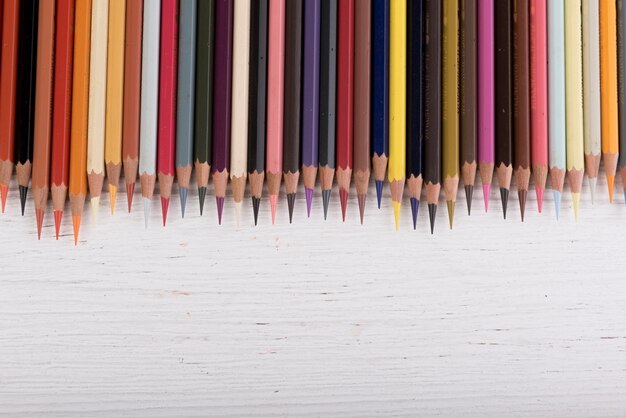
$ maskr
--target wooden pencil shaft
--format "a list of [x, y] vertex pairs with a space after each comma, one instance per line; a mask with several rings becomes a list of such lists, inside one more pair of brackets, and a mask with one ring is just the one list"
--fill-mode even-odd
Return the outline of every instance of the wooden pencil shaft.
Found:
[[178, 71], [176, 109], [176, 167], [192, 166], [194, 116], [196, 67], [197, 4], [197, 0], [185, 0], [180, 3], [180, 22], [178, 44]]
[[249, 107], [248, 116], [249, 120], [248, 137], [248, 171], [260, 173], [264, 171], [265, 167], [266, 112], [267, 74], [267, 46], [268, 0], [260, 0], [251, 4], [250, 58]]
[[139, 130], [140, 108], [141, 84], [141, 65], [142, 43], [143, 9], [143, 0], [126, 1], [125, 57], [124, 60], [124, 85], [122, 158], [124, 160], [128, 159], [135, 160], [138, 158], [139, 148]]
[[372, 152], [379, 156], [388, 155], [389, 139], [389, 108], [389, 0], [372, 0], [372, 53], [374, 58], [372, 64]]
[[283, 172], [297, 173], [300, 167], [300, 159], [301, 106], [302, 52], [302, 32], [303, 0], [287, 0], [285, 14], [285, 52], [284, 75], [284, 107], [283, 130], [284, 135], [283, 144]]
[[319, 126], [319, 165], [335, 169], [336, 159], [335, 151], [336, 143], [336, 105], [337, 83], [337, 21], [338, 5], [337, 0], [322, 0], [321, 9], [320, 52], [320, 103]]
[[337, 77], [337, 134], [336, 163], [337, 169], [348, 170], [352, 169], [353, 161], [354, 119], [354, 0], [340, 0], [338, 14]]
[[512, 83], [512, 4], [513, 0], [495, 0], [494, 5], [495, 31], [495, 58], [494, 62], [495, 68], [495, 129], [496, 145], [495, 152], [496, 166], [509, 166], [512, 162], [512, 116], [513, 112], [512, 107], [513, 100]]
[[371, 99], [371, 27], [372, 17], [371, 13], [372, 7], [371, 0], [360, 0], [355, 3], [355, 56], [354, 79], [354, 139], [353, 162], [355, 171], [369, 172], [371, 153], [370, 149], [371, 139], [370, 123], [371, 115], [370, 107]]
[[444, 178], [458, 176], [459, 172], [459, 113], [458, 105], [459, 101], [458, 78], [458, 31], [459, 27], [458, 16], [458, 0], [444, 0], [443, 5], [442, 54], [443, 77], [442, 88], [442, 123], [443, 149], [442, 168]]
[[407, 150], [407, 169], [406, 178], [421, 176], [422, 172], [423, 104], [423, 24], [422, 18], [423, 10], [423, 0], [407, 2], [408, 13], [407, 34], [408, 51], [407, 64], [407, 138], [406, 142]]
[[424, 45], [424, 154], [425, 161], [424, 170], [424, 182], [435, 184], [440, 183], [441, 169], [441, 89], [440, 85], [441, 79], [441, 23], [442, 12], [441, 3], [437, 0], [425, 0], [425, 16], [426, 38]]
[[406, 0], [390, 0], [390, 38], [389, 101], [389, 164], [388, 177], [389, 181], [402, 181], [403, 185], [406, 172], [406, 87], [407, 50], [406, 46], [407, 38], [406, 14], [407, 10]]
[[[0, 90], [2, 94], [0, 97], [0, 167], [3, 162], [14, 162], [15, 126], [17, 89], [18, 54], [20, 6], [20, 0], [5, 0], [2, 18], [2, 45], [0, 81]], [[3, 179], [3, 173], [0, 172], [0, 182], [6, 185], [9, 179]], [[11, 164], [10, 171], [13, 168]]]
[[202, 164], [211, 163], [212, 157], [212, 141], [213, 83], [214, 39], [215, 13], [215, 0], [204, 0], [198, 2], [197, 17], [198, 22], [203, 22], [197, 26], [196, 69], [195, 93], [194, 142], [194, 160]]
[[513, 13], [514, 29], [514, 56], [513, 67], [514, 89], [514, 110], [513, 117], [515, 129], [514, 144], [514, 168], [517, 169], [521, 168], [526, 169], [530, 167], [530, 81], [529, 48], [529, 5], [528, 0], [515, 0]]
[[477, 142], [477, 112], [478, 108], [477, 73], [477, 0], [459, 0], [460, 14], [460, 42], [459, 47], [460, 57], [459, 61], [460, 107], [459, 111], [460, 117], [460, 164], [476, 162]]

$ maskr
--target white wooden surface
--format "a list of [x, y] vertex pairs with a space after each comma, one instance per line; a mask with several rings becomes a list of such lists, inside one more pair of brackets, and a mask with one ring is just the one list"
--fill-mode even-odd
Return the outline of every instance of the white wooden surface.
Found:
[[[263, 200], [259, 227], [252, 227], [251, 209], [245, 205], [240, 229], [235, 228], [232, 203], [227, 201], [224, 225], [217, 227], [214, 197], [208, 197], [206, 215], [198, 217], [197, 195], [190, 196], [186, 220], [181, 220], [177, 193], [173, 195], [168, 226], [160, 227], [160, 205], [155, 197], [150, 228], [144, 229], [139, 195], [132, 214], [107, 215], [108, 195], [103, 195], [99, 224], [90, 225], [87, 211], [78, 248], [72, 246], [70, 217], [66, 213], [61, 241], [54, 241], [51, 212], [46, 218], [42, 241], [37, 243], [32, 200], [25, 218], [21, 218], [15, 189], [0, 222], [0, 253], [2, 257], [0, 304], [0, 416], [97, 416], [378, 416], [623, 416], [626, 412], [626, 279], [625, 275], [626, 213], [620, 183], [616, 188], [616, 202], [609, 206], [605, 181], [599, 181], [597, 202], [592, 208], [588, 189], [584, 189], [580, 222], [574, 223], [568, 192], [564, 196], [561, 221], [555, 222], [551, 194], [547, 192], [543, 215], [536, 214], [536, 201], [529, 198], [526, 223], [520, 223], [516, 196], [511, 196], [509, 220], [503, 221], [495, 184], [489, 214], [483, 213], [479, 184], [476, 190], [472, 217], [467, 217], [461, 190], [453, 232], [448, 230], [445, 204], [441, 203], [435, 236], [427, 234], [427, 211], [421, 211], [418, 232], [411, 229], [408, 201], [403, 207], [402, 229], [395, 233], [388, 189], [382, 210], [375, 209], [374, 188], [370, 189], [365, 226], [360, 226], [354, 190], [351, 195], [347, 224], [340, 223], [339, 199], [335, 190], [328, 222], [322, 220], [320, 196], [316, 196], [312, 219], [306, 220], [303, 194], [298, 196], [294, 225], [288, 225], [285, 198], [281, 198], [276, 226], [270, 224], [269, 201]], [[121, 193], [116, 208], [125, 208], [125, 198]]]

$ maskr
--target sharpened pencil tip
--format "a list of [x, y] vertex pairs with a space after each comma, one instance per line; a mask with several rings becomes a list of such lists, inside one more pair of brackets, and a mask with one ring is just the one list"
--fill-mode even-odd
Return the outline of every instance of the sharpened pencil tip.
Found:
[[393, 201], [394, 219], [396, 232], [397, 231], [399, 230], [399, 226], [400, 212], [401, 202], [397, 201]]
[[509, 189], [504, 188], [500, 188], [500, 193], [502, 205], [503, 213], [503, 218], [506, 219], [508, 206], [509, 194], [510, 193]]
[[218, 224], [221, 225], [222, 223], [222, 218], [224, 203], [225, 198], [220, 196], [216, 196], [216, 204], [218, 216]]
[[199, 204], [200, 212], [200, 216], [204, 215], [203, 214], [204, 205], [207, 192], [207, 187], [198, 187]]
[[415, 231], [417, 222], [419, 207], [419, 201], [417, 198], [411, 197], [410, 200], [411, 209], [412, 213], [413, 227]]
[[43, 224], [44, 214], [44, 210], [42, 209], [37, 209], [35, 210], [36, 214], [36, 218], [37, 228], [38, 240], [42, 239], [41, 238], [41, 233]]
[[326, 190], [322, 190], [323, 209], [324, 215], [324, 220], [326, 220], [329, 206], [331, 191], [330, 189]]
[[8, 192], [8, 185], [4, 184], [0, 184], [0, 194], [2, 210], [3, 215], [5, 213], [5, 209]]
[[59, 238], [60, 232], [60, 228], [62, 220], [63, 211], [61, 210], [56, 210], [53, 212], [54, 218], [55, 228], [55, 232], [56, 240], [60, 239]]
[[488, 212], [490, 193], [491, 195], [491, 184], [483, 184], [482, 187], [483, 191], [483, 195], [485, 212], [487, 213]]
[[559, 221], [561, 202], [561, 194], [562, 193], [557, 190], [553, 190], [553, 196], [555, 208], [556, 220]]
[[434, 232], [434, 228], [436, 217], [437, 205], [429, 202], [428, 207], [430, 226], [431, 236]]
[[143, 204], [144, 220], [145, 227], [147, 230], [148, 226], [150, 213], [151, 200], [147, 198], [143, 198], [142, 200]]
[[377, 195], [377, 201], [378, 209], [382, 208], [381, 207], [381, 204], [383, 191], [384, 181], [382, 180], [375, 180], [376, 191]]
[[312, 205], [313, 191], [313, 189], [307, 188], [305, 188], [306, 205], [307, 209], [307, 217], [310, 217]]
[[597, 180], [597, 178], [589, 178], [589, 184], [590, 188], [591, 200], [592, 205], [594, 204], [595, 200], [595, 195]]
[[472, 185], [465, 185], [464, 188], [465, 192], [466, 200], [468, 215], [469, 217], [471, 214], [471, 210], [473, 195], [474, 186]]
[[109, 189], [110, 207], [111, 215], [114, 215], [115, 211], [115, 207], [117, 191], [117, 187], [112, 185], [109, 185]]
[[253, 211], [254, 223], [257, 227], [259, 209], [260, 207], [260, 203], [261, 199], [253, 196], [252, 199]]
[[97, 222], [99, 211], [99, 205], [100, 198], [99, 196], [97, 197], [92, 197], [90, 201], [91, 211], [91, 219], [93, 225]]
[[363, 225], [364, 219], [364, 215], [366, 200], [367, 195], [365, 194], [361, 194], [357, 195], [359, 210], [360, 217], [360, 221], [361, 225]]
[[128, 212], [129, 214], [131, 212], [135, 185], [134, 183], [127, 183], [126, 186], [127, 204], [128, 208]]
[[541, 187], [535, 187], [537, 202], [538, 208], [538, 212], [541, 213], [542, 213], [542, 208], [544, 197], [544, 191], [545, 189]]
[[520, 210], [521, 215], [521, 219], [522, 223], [524, 221], [525, 209], [527, 197], [527, 190], [518, 190], [518, 195]]
[[166, 224], [168, 211], [170, 199], [169, 197], [161, 197], [161, 200], [162, 218], [163, 225], [165, 228]]
[[609, 196], [609, 202], [612, 203], [613, 197], [614, 186], [614, 182], [615, 176], [613, 175], [608, 175], [607, 173], [607, 181]]
[[74, 245], [77, 246], [78, 239], [80, 230], [81, 220], [81, 216], [79, 215], [73, 215], [72, 218], [73, 231], [74, 239]]
[[574, 211], [575, 221], [578, 222], [579, 215], [580, 197], [580, 193], [572, 193], [572, 202]]
[[287, 196], [288, 209], [289, 217], [289, 222], [291, 225], [293, 218], [293, 214], [295, 203], [296, 193], [288, 193]]
[[181, 212], [181, 217], [184, 218], [185, 216], [186, 203], [188, 194], [188, 188], [181, 188], [179, 189], [179, 193]]
[[448, 201], [447, 202], [447, 207], [448, 211], [449, 225], [450, 230], [452, 230], [453, 226], [454, 212], [455, 206], [455, 202], [450, 200]]
[[20, 185], [18, 187], [19, 191], [21, 210], [21, 215], [24, 217], [26, 200], [28, 192], [28, 187]]
[[339, 190], [340, 198], [340, 202], [343, 222], [345, 222], [346, 216], [346, 212], [348, 197], [348, 190], [344, 189], [345, 188], [340, 188]]
[[271, 216], [272, 220], [272, 225], [276, 224], [275, 223], [275, 218], [277, 206], [278, 195], [270, 195]]

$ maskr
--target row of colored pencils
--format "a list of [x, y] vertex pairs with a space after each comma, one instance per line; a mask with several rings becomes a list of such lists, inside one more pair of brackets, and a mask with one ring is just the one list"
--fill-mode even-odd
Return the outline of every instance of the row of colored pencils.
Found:
[[480, 173], [486, 211], [495, 170], [505, 218], [511, 181], [515, 178], [522, 218], [532, 175], [540, 213], [549, 172], [558, 217], [564, 178], [568, 177], [576, 216], [585, 167], [593, 194], [602, 154], [611, 197], [617, 168], [626, 181], [626, 155], [617, 156], [620, 146], [626, 149], [625, 10], [621, 0], [182, 0], [2, 0], [2, 53], [0, 59], [0, 190], [3, 210], [15, 166], [23, 214], [30, 178], [39, 236], [48, 199], [51, 193], [57, 238], [68, 193], [76, 241], [88, 190], [95, 219], [104, 182], [108, 185], [112, 214], [122, 170], [130, 212], [137, 176], [140, 182], [146, 223], [157, 180], [165, 226], [173, 184], [177, 178], [182, 216], [194, 169], [202, 213], [211, 175], [220, 223], [229, 179], [238, 220], [248, 181], [256, 224], [264, 185], [267, 181], [273, 223], [283, 181], [291, 220], [301, 171], [309, 214], [319, 171], [325, 217], [335, 177], [344, 220], [353, 177], [362, 221], [372, 166], [379, 207], [386, 177], [389, 183], [397, 228], [404, 189], [407, 185], [415, 228], [423, 184], [432, 228], [442, 187], [452, 228], [458, 185], [462, 180], [469, 214], [476, 174]]

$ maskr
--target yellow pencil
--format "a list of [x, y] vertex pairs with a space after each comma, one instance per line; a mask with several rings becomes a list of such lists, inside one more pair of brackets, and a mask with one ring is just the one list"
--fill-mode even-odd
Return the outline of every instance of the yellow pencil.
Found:
[[565, 4], [565, 67], [566, 105], [566, 149], [568, 178], [572, 195], [575, 218], [578, 219], [578, 211], [582, 184], [584, 173], [584, 138], [583, 93], [581, 80], [583, 79], [582, 44], [582, 33], [581, 0], [568, 0]]
[[618, 108], [617, 59], [616, 8], [615, 0], [600, 0], [600, 71], [601, 93], [601, 126], [602, 136], [601, 140], [602, 152], [609, 191], [609, 198], [612, 203], [613, 188], [618, 156]]
[[396, 231], [398, 228], [400, 209], [405, 181], [406, 165], [406, 36], [407, 32], [406, 21], [407, 7], [406, 0], [390, 0], [390, 44], [389, 61], [390, 65], [389, 82], [389, 160], [388, 179], [390, 183], [394, 212]]
[[108, 46], [107, 69], [105, 139], [104, 159], [108, 181], [111, 213], [114, 214], [116, 194], [122, 165], [121, 160], [123, 109], [124, 72], [125, 42], [125, 20], [126, 0], [110, 0], [108, 24]]

